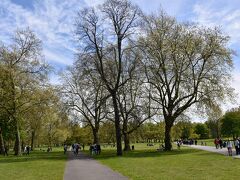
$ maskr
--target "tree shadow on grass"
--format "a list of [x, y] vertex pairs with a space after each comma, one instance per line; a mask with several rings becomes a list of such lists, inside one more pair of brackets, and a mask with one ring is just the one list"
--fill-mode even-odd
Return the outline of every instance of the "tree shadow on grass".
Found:
[[97, 155], [91, 156], [94, 158], [98, 160], [112, 158], [139, 158], [154, 157], [169, 156], [178, 155], [191, 154], [200, 152], [202, 150], [194, 149], [188, 149], [184, 148], [180, 150], [164, 151], [159, 151], [161, 152], [150, 150], [151, 151], [141, 150], [136, 150], [128, 152], [124, 152], [123, 156], [119, 157], [120, 156], [116, 156], [116, 152], [112, 150], [103, 150], [101, 154], [102, 155]]
[[32, 161], [45, 160], [52, 160], [56, 161], [61, 160], [61, 161], [66, 160], [67, 157], [61, 152], [49, 152], [33, 151], [35, 152], [31, 152], [30, 155], [14, 156], [15, 155], [4, 156], [0, 156], [0, 163], [9, 163], [26, 162]]

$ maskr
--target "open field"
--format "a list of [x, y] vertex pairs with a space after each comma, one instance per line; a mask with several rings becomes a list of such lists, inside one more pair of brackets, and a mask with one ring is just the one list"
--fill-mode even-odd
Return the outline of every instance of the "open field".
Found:
[[[198, 179], [223, 179], [221, 180], [230, 179], [239, 179], [240, 163], [240, 159], [234, 159], [230, 157], [186, 147], [182, 147], [178, 151], [175, 145], [173, 152], [155, 151], [159, 147], [158, 143], [153, 146], [148, 146], [142, 142], [138, 144], [134, 144], [136, 150], [129, 152], [125, 152], [123, 157], [117, 157], [115, 148], [109, 146], [102, 149], [101, 155], [93, 156], [95, 159], [133, 180], [146, 180], [175, 179], [179, 180]], [[61, 149], [53, 149], [53, 152], [47, 153], [48, 152], [36, 151], [32, 152], [29, 156], [16, 157], [12, 155], [6, 157], [0, 156], [0, 180], [13, 180], [18, 179], [23, 180], [38, 180], [43, 179], [58, 180], [62, 180], [65, 166], [66, 158]], [[88, 153], [88, 147], [85, 148], [85, 153]]]
[[9, 157], [0, 156], [0, 179], [3, 180], [62, 180], [65, 166], [66, 159], [66, 155], [63, 154], [63, 150], [61, 149], [53, 149], [53, 151], [49, 153], [40, 151], [35, 151], [31, 152], [29, 156], [24, 155], [20, 157], [16, 157], [12, 155], [7, 156]]
[[[208, 152], [189, 148], [187, 147], [181, 147], [181, 150], [175, 150], [171, 152], [156, 152], [156, 147], [148, 147], [142, 144], [135, 145], [136, 150], [128, 153], [125, 153], [123, 157], [116, 157], [116, 151], [110, 148], [104, 149], [103, 148], [101, 156], [94, 156], [97, 160], [106, 165], [126, 176], [130, 178], [130, 179], [143, 180], [177, 179], [181, 180], [192, 179], [239, 179], [240, 164], [240, 160], [218, 154]], [[148, 148], [147, 152], [144, 148]]]

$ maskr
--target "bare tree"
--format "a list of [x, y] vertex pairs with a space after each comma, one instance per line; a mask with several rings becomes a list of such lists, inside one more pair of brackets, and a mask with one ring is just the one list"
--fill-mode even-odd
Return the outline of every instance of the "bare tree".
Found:
[[99, 144], [99, 132], [100, 124], [105, 118], [107, 113], [106, 108], [106, 102], [109, 97], [109, 95], [104, 87], [102, 82], [94, 72], [87, 66], [81, 61], [76, 61], [74, 67], [68, 69], [68, 73], [63, 76], [64, 84], [63, 82], [62, 93], [67, 105], [70, 111], [72, 111], [74, 115], [78, 118], [83, 125], [88, 125], [91, 127], [94, 139], [93, 144]]
[[145, 22], [146, 37], [140, 39], [140, 41], [145, 57], [144, 61], [146, 69], [146, 74], [148, 81], [152, 86], [154, 92], [151, 97], [154, 101], [158, 103], [162, 110], [165, 122], [165, 146], [166, 150], [171, 150], [172, 147], [170, 134], [173, 124], [177, 117], [178, 117], [191, 106], [195, 105], [199, 108], [209, 107], [214, 104], [218, 103], [222, 101], [231, 94], [232, 90], [229, 83], [232, 66], [232, 51], [226, 47], [229, 38], [223, 35], [220, 30], [216, 28], [212, 29], [189, 24], [179, 23], [174, 19], [162, 13], [158, 16], [152, 16], [146, 17]]
[[[82, 51], [81, 55], [88, 55], [89, 59], [92, 59], [94, 69], [98, 73], [101, 80], [111, 96], [114, 112], [114, 117], [116, 133], [117, 149], [117, 155], [122, 155], [121, 132], [121, 127], [119, 109], [117, 98], [118, 89], [125, 84], [131, 77], [131, 73], [134, 67], [130, 63], [126, 73], [123, 73], [123, 62], [126, 58], [125, 51], [127, 47], [127, 39], [130, 39], [134, 34], [134, 32], [138, 26], [139, 15], [140, 11], [138, 7], [133, 5], [128, 0], [108, 0], [96, 10], [93, 8], [88, 8], [79, 12], [76, 24], [76, 33], [79, 38]], [[124, 74], [124, 78], [120, 78]]]
[[[141, 63], [141, 59], [138, 52], [135, 49], [135, 52], [132, 48], [131, 50], [128, 54], [128, 59], [134, 58], [132, 59], [136, 58], [139, 60], [131, 60], [135, 62], [135, 69], [132, 73], [132, 77], [131, 78], [125, 85], [125, 86], [120, 88], [118, 95], [118, 99], [119, 107], [122, 123], [122, 131], [124, 143], [124, 151], [126, 151], [130, 150], [130, 140], [129, 138], [131, 133], [132, 133], [140, 127], [146, 120], [150, 120], [155, 114], [155, 110], [151, 107], [151, 101], [148, 90], [150, 90], [145, 86], [148, 85], [144, 83], [145, 78], [144, 73], [144, 69]], [[131, 61], [130, 59], [128, 62]]]

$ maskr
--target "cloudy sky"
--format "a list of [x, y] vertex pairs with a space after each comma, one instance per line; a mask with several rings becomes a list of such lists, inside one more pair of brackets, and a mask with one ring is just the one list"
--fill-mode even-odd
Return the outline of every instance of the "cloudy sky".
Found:
[[[45, 55], [45, 59], [58, 71], [65, 68], [65, 67], [73, 62], [75, 49], [73, 37], [74, 23], [74, 19], [77, 11], [86, 6], [95, 6], [103, 2], [103, 0], [0, 0], [0, 42], [9, 43], [11, 35], [17, 28], [21, 28], [30, 27], [43, 42], [43, 54]], [[160, 7], [166, 11], [169, 14], [176, 17], [180, 21], [185, 21], [196, 22], [208, 26], [220, 26], [226, 34], [230, 36], [231, 40], [229, 46], [236, 51], [239, 55], [234, 57], [235, 68], [233, 72], [234, 81], [233, 82], [233, 86], [240, 95], [240, 63], [239, 59], [240, 51], [240, 0], [210, 0], [206, 1], [200, 0], [131, 0], [135, 3], [138, 4], [143, 11], [147, 13], [153, 13], [158, 11]], [[52, 83], [57, 82], [56, 76], [52, 75], [51, 79]]]

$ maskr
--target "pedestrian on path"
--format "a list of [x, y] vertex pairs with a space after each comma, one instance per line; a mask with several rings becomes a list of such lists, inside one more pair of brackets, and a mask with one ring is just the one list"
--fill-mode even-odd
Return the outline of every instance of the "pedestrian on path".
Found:
[[219, 147], [219, 139], [217, 137], [214, 141], [214, 143], [217, 150]]
[[230, 156], [232, 156], [232, 145], [233, 147], [232, 140], [231, 142], [228, 138], [227, 144], [228, 154]]
[[239, 139], [236, 138], [234, 142], [234, 144], [236, 151], [236, 155], [239, 155], [240, 154], [239, 149], [240, 151], [240, 144]]
[[223, 142], [221, 138], [219, 138], [219, 145], [222, 150], [223, 144]]
[[65, 143], [64, 148], [64, 154], [66, 154], [67, 150], [67, 145]]

